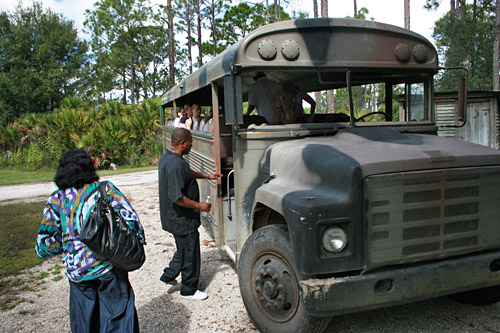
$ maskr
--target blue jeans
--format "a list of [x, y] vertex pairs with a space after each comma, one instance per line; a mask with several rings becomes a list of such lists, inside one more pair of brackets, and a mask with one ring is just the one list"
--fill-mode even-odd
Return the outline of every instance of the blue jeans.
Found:
[[103, 333], [114, 332], [139, 332], [139, 326], [137, 314], [134, 303], [135, 299], [133, 290], [128, 279], [128, 273], [114, 268], [109, 272], [98, 278], [77, 283], [70, 281], [70, 320], [72, 333], [90, 333], [99, 332]]

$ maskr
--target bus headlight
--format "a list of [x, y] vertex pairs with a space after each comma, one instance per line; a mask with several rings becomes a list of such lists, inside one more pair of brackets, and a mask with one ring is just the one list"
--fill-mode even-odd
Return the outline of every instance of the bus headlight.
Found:
[[337, 253], [341, 251], [346, 247], [347, 243], [347, 234], [342, 228], [334, 226], [336, 227], [331, 227], [326, 230], [323, 234], [322, 239], [322, 244], [324, 249], [329, 252], [333, 253]]

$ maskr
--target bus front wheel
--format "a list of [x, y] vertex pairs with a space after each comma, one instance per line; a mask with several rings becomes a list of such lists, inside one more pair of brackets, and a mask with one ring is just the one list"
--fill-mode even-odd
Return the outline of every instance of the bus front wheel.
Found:
[[298, 332], [321, 332], [329, 325], [330, 317], [318, 317], [310, 316], [306, 311], [300, 293], [296, 271], [293, 264], [293, 256], [287, 227], [283, 225], [271, 225], [259, 229], [249, 237], [244, 246], [240, 256], [238, 270], [240, 289], [245, 306], [250, 317], [259, 330], [263, 332], [283, 333]]

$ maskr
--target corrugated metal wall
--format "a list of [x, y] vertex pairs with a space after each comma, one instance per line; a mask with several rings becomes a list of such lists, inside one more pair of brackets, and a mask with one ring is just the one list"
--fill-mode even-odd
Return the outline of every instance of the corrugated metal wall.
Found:
[[498, 100], [500, 93], [496, 92], [469, 92], [467, 112], [467, 122], [465, 126], [459, 128], [441, 127], [448, 125], [454, 125], [456, 120], [457, 99], [456, 94], [450, 93], [436, 93], [435, 99], [436, 121], [439, 136], [455, 138], [499, 149], [500, 145], [500, 113]]

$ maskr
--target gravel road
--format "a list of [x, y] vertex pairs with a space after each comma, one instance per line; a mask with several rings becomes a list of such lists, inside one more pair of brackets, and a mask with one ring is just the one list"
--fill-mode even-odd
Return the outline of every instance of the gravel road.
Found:
[[[185, 300], [179, 297], [179, 286], [168, 286], [158, 281], [163, 269], [175, 251], [175, 243], [173, 237], [161, 229], [159, 218], [158, 195], [156, 171], [105, 177], [101, 180], [109, 179], [127, 196], [138, 213], [145, 230], [148, 243], [146, 247], [147, 261], [139, 271], [129, 273], [136, 296], [136, 305], [142, 332], [258, 332], [247, 316], [240, 296], [237, 277], [233, 264], [225, 254], [217, 249], [205, 226], [200, 227], [200, 235], [202, 256], [201, 289], [209, 293], [209, 298], [202, 302]], [[445, 298], [440, 298], [408, 305], [343, 316], [334, 318], [326, 331], [331, 332], [494, 332], [500, 332], [500, 303], [491, 306], [477, 307], [460, 304]], [[0, 332], [69, 332], [68, 302], [69, 288], [66, 278], [57, 281], [49, 274], [40, 285], [34, 287], [34, 291], [25, 291], [20, 295], [27, 300], [13, 309], [0, 311]], [[0, 204], [22, 201], [27, 191], [40, 200], [44, 200], [55, 188], [54, 184], [45, 183], [25, 186], [0, 186]], [[39, 274], [61, 264], [61, 256], [46, 261], [40, 266], [26, 272], [22, 277]]]

